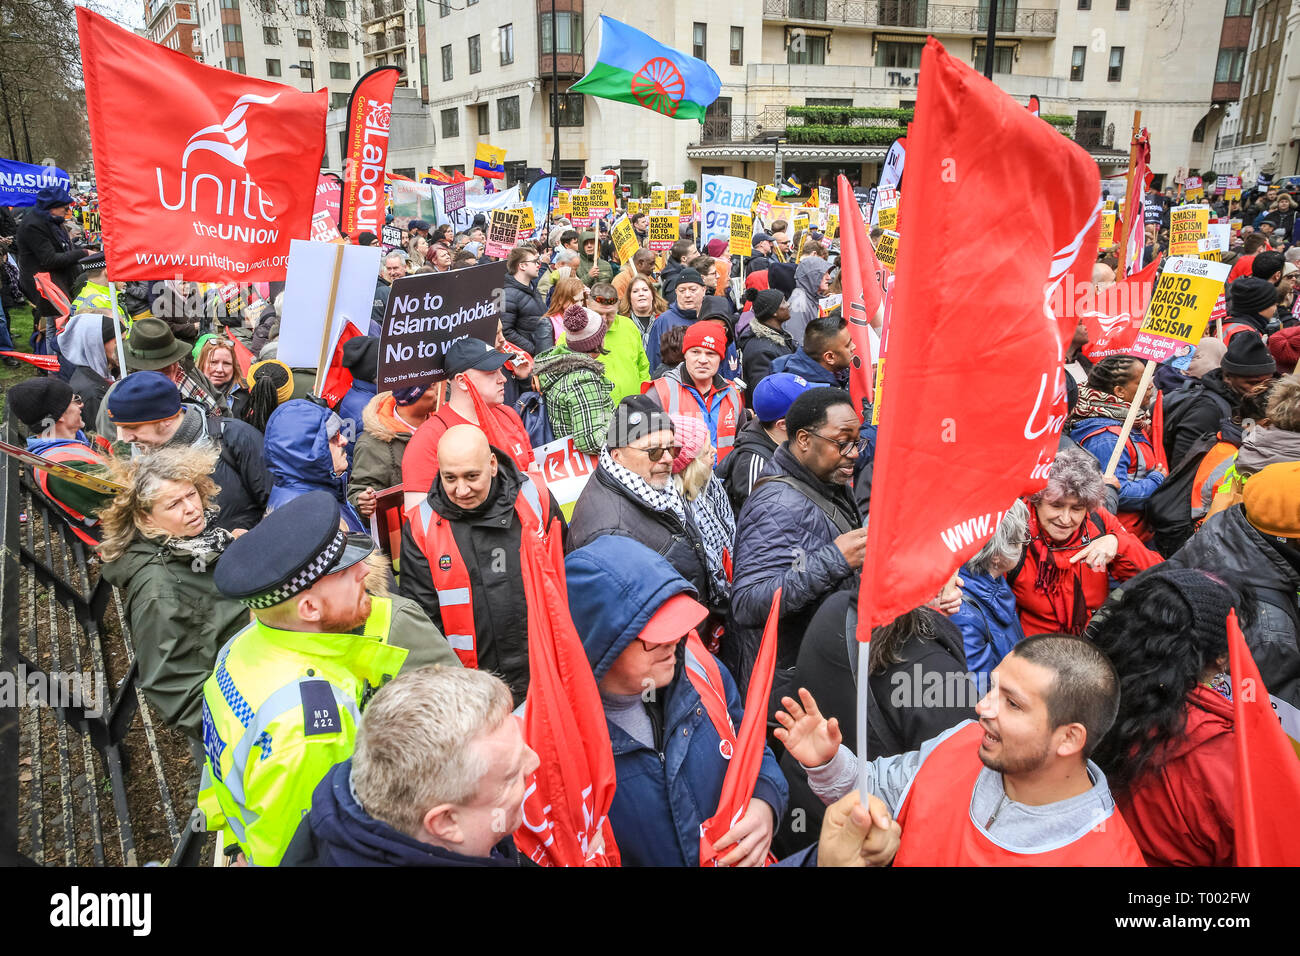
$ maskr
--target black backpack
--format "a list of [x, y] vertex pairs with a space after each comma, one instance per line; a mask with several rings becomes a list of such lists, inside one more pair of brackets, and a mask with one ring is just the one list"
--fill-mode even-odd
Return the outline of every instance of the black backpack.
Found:
[[[1201, 434], [1189, 447], [1180, 461], [1174, 464], [1166, 479], [1146, 502], [1145, 518], [1154, 535], [1153, 546], [1163, 556], [1168, 558], [1187, 542], [1194, 530], [1191, 512], [1191, 495], [1196, 474], [1205, 455], [1220, 440], [1217, 432]], [[1230, 422], [1232, 411], [1227, 401], [1211, 389], [1194, 389], [1189, 386], [1165, 396], [1165, 428], [1163, 437], [1167, 448], [1172, 444], [1173, 430], [1180, 417], [1179, 408], [1185, 410], [1188, 399], [1202, 392], [1210, 396], [1218, 407], [1223, 420]]]

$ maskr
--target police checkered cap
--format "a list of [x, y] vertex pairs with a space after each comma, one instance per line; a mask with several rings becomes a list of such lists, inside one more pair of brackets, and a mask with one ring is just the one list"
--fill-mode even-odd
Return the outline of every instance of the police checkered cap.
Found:
[[271, 591], [241, 599], [250, 609], [265, 609], [276, 605], [308, 589], [318, 580], [328, 574], [338, 561], [347, 543], [347, 535], [340, 529], [330, 543], [288, 581]]

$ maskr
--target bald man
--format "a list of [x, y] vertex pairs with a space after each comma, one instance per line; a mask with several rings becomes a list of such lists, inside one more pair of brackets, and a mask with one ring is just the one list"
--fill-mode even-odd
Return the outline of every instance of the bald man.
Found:
[[[438, 478], [424, 500], [408, 510], [401, 552], [401, 594], [416, 600], [439, 626], [464, 666], [491, 671], [507, 682], [517, 706], [526, 696], [529, 675], [527, 645], [529, 611], [523, 584], [523, 549], [537, 547], [542, 561], [562, 553], [566, 525], [559, 506], [537, 474], [521, 472], [509, 455], [491, 447], [484, 432], [475, 425], [454, 425], [444, 433], [437, 444]], [[554, 549], [548, 547], [552, 535], [560, 535]]]

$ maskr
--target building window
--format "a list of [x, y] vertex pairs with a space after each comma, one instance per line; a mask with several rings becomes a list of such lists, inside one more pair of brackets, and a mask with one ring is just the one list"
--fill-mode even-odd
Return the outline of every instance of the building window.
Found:
[[350, 64], [346, 62], [341, 62], [331, 61], [329, 65], [331, 79], [350, 79], [351, 75]]
[[1077, 9], [1080, 10], [1086, 11], [1091, 9], [1091, 0], [1078, 0]]
[[848, 107], [852, 107], [853, 103], [852, 98], [821, 98], [809, 97], [805, 99], [805, 106]]
[[1254, 6], [1254, 0], [1228, 0], [1225, 12], [1225, 17], [1246, 16], [1252, 15]]
[[[787, 52], [787, 64], [824, 64], [827, 47], [827, 36], [809, 36], [805, 34], [799, 34], [791, 38]], [[922, 46], [916, 45], [918, 67], [919, 65], [919, 54]]]
[[226, 62], [228, 70], [242, 74], [246, 73], [245, 65], [243, 57], [229, 57]]
[[500, 65], [504, 66], [512, 64], [514, 60], [513, 24], [508, 24], [499, 27], [499, 33]]
[[557, 99], [555, 95], [551, 95], [551, 124], [563, 127], [582, 127], [584, 123], [584, 96], [573, 92], [559, 95], [559, 110], [558, 123], [556, 120], [555, 111]]
[[1095, 148], [1103, 146], [1106, 113], [1102, 111], [1091, 111], [1079, 110], [1076, 115], [1076, 124], [1075, 139], [1081, 146]]
[[509, 161], [503, 163], [504, 179], [504, 188], [508, 189], [517, 184], [525, 183], [528, 175], [528, 167], [526, 159], [519, 161]]
[[310, 5], [310, 0], [295, 0], [295, 13], [300, 16], [309, 16], [311, 12]]
[[1264, 85], [1261, 87], [1262, 91], [1267, 91], [1271, 88], [1271, 84], [1273, 76], [1273, 64], [1270, 63], [1267, 68], [1265, 75]]
[[1086, 54], [1086, 46], [1075, 46], [1072, 50], [1072, 55], [1070, 71], [1070, 81], [1082, 81], [1084, 77], [1084, 70]]
[[1124, 51], [1124, 47], [1112, 47], [1110, 51], [1108, 74], [1108, 82], [1118, 82], [1122, 79], [1122, 74]]
[[[557, 11], [554, 15], [556, 32], [558, 36], [558, 52], [562, 54], [581, 54], [583, 50], [582, 12], [561, 12]], [[541, 53], [545, 55], [553, 52], [551, 29], [552, 14], [539, 15], [541, 38]]]
[[242, 42], [242, 27], [238, 24], [224, 24], [222, 31], [224, 40], [228, 42]]
[[444, 18], [448, 16], [450, 12], [450, 6], [448, 0], [437, 0], [439, 8], [439, 14], [440, 18]]
[[788, 17], [796, 19], [805, 19], [827, 21], [826, 0], [788, 0]]
[[327, 31], [327, 47], [334, 49], [347, 49], [348, 45], [348, 37], [346, 32], [342, 31]]
[[[919, 69], [923, 44], [917, 43], [881, 42], [877, 44], [875, 65], [885, 67]], [[792, 59], [788, 62], [798, 62]]]
[[281, 61], [278, 59], [266, 59], [266, 72], [269, 77], [278, 77], [282, 76]]
[[693, 25], [692, 54], [696, 59], [707, 60], [707, 24], [696, 22]]
[[223, 9], [228, 9], [239, 10], [239, 4], [238, 0], [220, 0], [220, 7]]
[[1116, 0], [1116, 11], [1128, 11], [1130, 8], [1130, 0]]
[[490, 134], [489, 105], [485, 103], [474, 106], [473, 108], [477, 121], [477, 132], [479, 136], [486, 136]]
[[306, 29], [300, 29], [296, 31], [297, 39], [297, 45], [301, 47], [312, 47], [311, 31]]
[[[993, 72], [999, 74], [1012, 74], [1013, 52], [1012, 47], [995, 46]], [[974, 67], [977, 72], [983, 73], [985, 69], [985, 59], [986, 45], [982, 44], [976, 46], [976, 51]]]
[[280, 45], [280, 38], [278, 28], [272, 27], [263, 27], [263, 41], [265, 45]]
[[560, 160], [558, 174], [559, 185], [563, 187], [577, 186], [585, 176], [585, 160]]
[[730, 65], [735, 66], [743, 65], [743, 27], [730, 27]]
[[468, 38], [468, 50], [469, 72], [471, 74], [479, 73], [481, 69], [481, 47], [479, 35], [475, 35]]
[[1205, 139], [1206, 125], [1207, 117], [1202, 117], [1193, 131], [1192, 138], [1192, 142], [1203, 143]]
[[1219, 51], [1219, 55], [1216, 67], [1215, 82], [1241, 82], [1247, 52], [1243, 49], [1224, 49]]
[[441, 47], [442, 73], [443, 82], [452, 80], [453, 76], [452, 67], [452, 49], [451, 45], [445, 45]]
[[498, 99], [497, 104], [498, 130], [511, 130], [520, 128], [520, 103], [518, 95]]
[[457, 108], [449, 108], [441, 111], [441, 122], [442, 136], [445, 138], [453, 138], [459, 136], [459, 112]]
[[326, 0], [325, 5], [326, 15], [338, 19], [347, 19], [348, 13], [346, 0]]
[[347, 107], [350, 94], [346, 92], [331, 92], [329, 109], [338, 109]]

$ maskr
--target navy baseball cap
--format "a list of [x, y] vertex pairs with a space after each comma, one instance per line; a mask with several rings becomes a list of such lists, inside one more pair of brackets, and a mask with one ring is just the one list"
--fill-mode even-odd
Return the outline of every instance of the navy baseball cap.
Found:
[[809, 388], [830, 387], [822, 383], [813, 383], [796, 374], [783, 372], [769, 374], [762, 379], [754, 389], [752, 406], [755, 414], [761, 422], [775, 422], [785, 417], [794, 401]]
[[756, 244], [760, 242], [775, 242], [774, 237], [769, 233], [764, 230], [753, 235], [752, 240], [752, 244]]
[[453, 342], [445, 354], [444, 367], [446, 374], [449, 378], [469, 370], [494, 371], [498, 370], [509, 360], [509, 356], [481, 340], [470, 337], [466, 337]]

